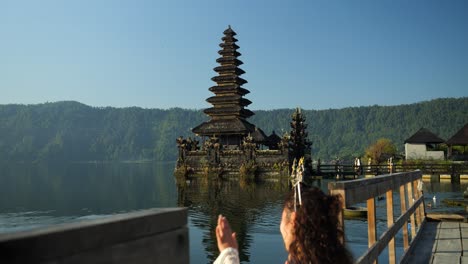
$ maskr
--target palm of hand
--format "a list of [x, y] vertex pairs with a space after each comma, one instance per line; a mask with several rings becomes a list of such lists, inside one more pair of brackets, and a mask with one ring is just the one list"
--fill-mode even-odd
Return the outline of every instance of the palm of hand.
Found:
[[231, 228], [228, 221], [224, 216], [220, 215], [219, 214], [216, 230], [216, 236], [217, 240], [218, 248], [220, 252], [227, 248], [231, 247], [232, 248], [238, 249], [238, 246], [236, 238], [236, 233], [232, 232]]

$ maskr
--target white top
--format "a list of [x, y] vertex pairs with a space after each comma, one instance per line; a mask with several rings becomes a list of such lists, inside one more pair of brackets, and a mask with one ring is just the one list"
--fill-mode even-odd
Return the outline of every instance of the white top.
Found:
[[237, 249], [230, 247], [229, 247], [220, 252], [220, 254], [213, 264], [238, 264], [240, 263], [239, 256]]

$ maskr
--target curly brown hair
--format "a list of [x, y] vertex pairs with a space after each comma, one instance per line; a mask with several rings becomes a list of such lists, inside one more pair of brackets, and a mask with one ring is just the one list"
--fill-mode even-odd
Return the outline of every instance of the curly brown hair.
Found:
[[[327, 195], [317, 187], [307, 187], [301, 184], [301, 197], [302, 203], [299, 207], [297, 200], [297, 207], [293, 233], [294, 239], [289, 247], [289, 263], [352, 263], [352, 257], [340, 238], [344, 238], [344, 234], [339, 222], [339, 216], [341, 212], [341, 200], [339, 196]], [[286, 196], [284, 207], [289, 214], [294, 211], [294, 191], [292, 191]]]

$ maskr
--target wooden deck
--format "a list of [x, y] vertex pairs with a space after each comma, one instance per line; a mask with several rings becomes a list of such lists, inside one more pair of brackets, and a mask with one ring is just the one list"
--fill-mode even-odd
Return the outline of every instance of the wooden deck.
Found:
[[407, 259], [401, 263], [421, 264], [464, 263], [468, 263], [468, 223], [462, 222], [447, 221], [435, 222], [428, 221], [424, 226], [422, 231], [418, 240], [411, 248]]

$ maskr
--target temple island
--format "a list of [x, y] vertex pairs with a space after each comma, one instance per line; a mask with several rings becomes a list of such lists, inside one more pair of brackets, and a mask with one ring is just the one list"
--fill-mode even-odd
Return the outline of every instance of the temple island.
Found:
[[304, 164], [306, 175], [312, 171], [311, 148], [312, 143], [308, 140], [307, 125], [299, 107], [292, 115], [291, 130], [280, 137], [273, 132], [269, 137], [258, 127], [246, 120], [255, 113], [245, 108], [253, 102], [243, 97], [250, 92], [241, 86], [248, 82], [239, 76], [245, 73], [239, 66], [244, 63], [237, 58], [241, 55], [237, 50], [239, 48], [234, 30], [229, 26], [224, 32], [218, 53], [222, 56], [216, 60], [220, 65], [213, 70], [219, 74], [212, 79], [217, 84], [208, 89], [215, 95], [205, 100], [213, 106], [204, 110], [204, 113], [211, 118], [191, 130], [200, 140], [189, 138], [177, 137], [178, 155], [175, 171], [177, 177], [187, 177], [197, 176], [231, 178], [237, 178], [245, 180], [262, 180], [280, 177], [287, 177], [294, 161], [304, 157]]

